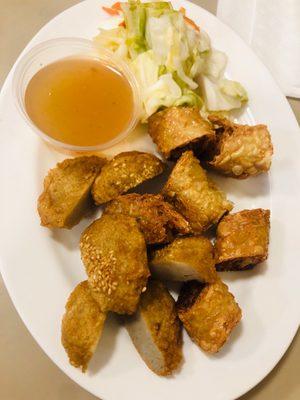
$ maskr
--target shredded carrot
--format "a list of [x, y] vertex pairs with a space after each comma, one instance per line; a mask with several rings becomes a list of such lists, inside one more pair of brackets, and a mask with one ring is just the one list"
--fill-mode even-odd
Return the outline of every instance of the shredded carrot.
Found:
[[184, 17], [185, 21], [192, 26], [195, 30], [199, 32], [200, 30], [200, 29], [196, 23], [192, 20], [189, 18], [185, 16]]
[[121, 11], [121, 3], [119, 2], [117, 2], [113, 4], [111, 8], [116, 10]]
[[119, 11], [115, 9], [103, 6], [102, 9], [107, 13], [112, 16], [114, 16], [119, 15]]
[[195, 30], [200, 31], [199, 27], [195, 24], [195, 22], [191, 20], [191, 19], [186, 16], [186, 9], [184, 7], [180, 7], [179, 10], [179, 12], [183, 14], [185, 21], [192, 26]]
[[125, 21], [121, 21], [123, 22], [120, 22], [118, 26], [126, 28], [126, 26]]

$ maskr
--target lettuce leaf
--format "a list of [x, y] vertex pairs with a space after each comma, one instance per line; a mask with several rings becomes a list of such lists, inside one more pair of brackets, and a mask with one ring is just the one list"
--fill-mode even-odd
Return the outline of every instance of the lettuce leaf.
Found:
[[171, 107], [178, 100], [182, 97], [182, 92], [180, 88], [176, 83], [170, 73], [166, 73], [168, 74], [161, 75], [154, 85], [147, 88], [144, 99], [145, 115], [145, 119], [151, 115], [163, 106], [166, 107]]
[[177, 100], [175, 102], [173, 105], [176, 106], [192, 106], [200, 108], [203, 106], [203, 101], [199, 95], [193, 91], [188, 89], [184, 89], [182, 92], [182, 96]]
[[227, 57], [225, 53], [214, 49], [210, 49], [212, 50], [206, 55], [205, 56], [205, 61], [202, 68], [201, 73], [209, 77], [211, 79], [217, 81], [221, 79], [224, 74], [225, 69], [227, 64]]
[[131, 63], [131, 67], [139, 83], [142, 101], [144, 108], [142, 119], [145, 120], [162, 106], [170, 106], [178, 99], [182, 96], [182, 92], [180, 88], [174, 80], [171, 74], [167, 73], [159, 75], [160, 67], [155, 57], [153, 50], [149, 50], [146, 52], [142, 53]]
[[138, 2], [131, 1], [127, 3], [121, 3], [121, 8], [123, 12], [127, 34], [127, 39], [126, 41], [131, 58], [135, 58], [138, 54], [147, 50], [147, 47], [145, 37], [146, 13], [145, 7], [144, 7]]
[[100, 33], [94, 39], [94, 45], [101, 50], [101, 47], [108, 49], [114, 53], [118, 57], [126, 60], [128, 57], [128, 48], [126, 42], [126, 38], [127, 36], [125, 27], [118, 27], [111, 29], [104, 29], [100, 28]]
[[242, 85], [238, 82], [226, 79], [222, 79], [220, 83], [220, 89], [224, 95], [234, 97], [240, 99], [241, 102], [247, 102], [248, 100], [248, 96], [246, 91]]
[[173, 9], [171, 3], [158, 1], [156, 2], [142, 3], [138, 0], [129, 0], [129, 3], [120, 3], [126, 27], [118, 27], [111, 29], [101, 29], [99, 34], [95, 39], [95, 44], [99, 47], [105, 47], [111, 50], [116, 55], [129, 63], [139, 83], [143, 105], [143, 121], [162, 107], [189, 105], [201, 107], [203, 111], [229, 111], [236, 108], [240, 108], [248, 100], [247, 93], [240, 83], [226, 79], [224, 75], [227, 63], [227, 57], [225, 53], [212, 48], [209, 36], [202, 28], [199, 30], [186, 20], [182, 13]]
[[204, 75], [200, 75], [199, 78], [199, 82], [203, 95], [206, 108], [209, 111], [229, 111], [235, 109], [241, 108], [248, 99], [247, 94], [244, 88], [237, 82], [226, 79], [222, 79], [215, 81]]

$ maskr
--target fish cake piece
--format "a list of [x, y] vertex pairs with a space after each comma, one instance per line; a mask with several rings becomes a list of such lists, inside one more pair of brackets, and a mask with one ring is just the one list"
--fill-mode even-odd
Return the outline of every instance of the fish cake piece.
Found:
[[205, 284], [195, 281], [191, 281], [184, 284], [181, 290], [177, 303], [177, 309], [179, 317], [192, 340], [203, 350], [210, 353], [217, 353], [227, 340], [232, 331], [241, 319], [242, 315], [241, 309], [235, 300], [233, 295], [228, 291], [228, 287], [220, 280], [210, 284]]
[[154, 278], [170, 281], [183, 281], [198, 280], [202, 282], [213, 282], [218, 279], [215, 267], [215, 263], [212, 243], [207, 238], [199, 236], [178, 238], [170, 244], [161, 249], [155, 250], [152, 254], [152, 259], [150, 265], [151, 274]]
[[255, 265], [267, 259], [268, 255], [269, 234], [270, 226], [270, 211], [262, 209], [255, 209], [251, 210], [245, 210], [232, 214], [227, 215], [222, 219], [217, 228], [217, 237], [215, 245], [216, 266], [218, 271], [228, 271], [243, 270], [251, 268]]
[[96, 156], [84, 156], [71, 159], [67, 159], [62, 162], [57, 164], [56, 167], [50, 170], [44, 180], [44, 189], [38, 200], [38, 211], [41, 221], [41, 225], [50, 228], [65, 228], [70, 229], [80, 221], [82, 217], [88, 213], [93, 205], [91, 194], [91, 188], [95, 180], [106, 160]]
[[174, 233], [186, 234], [190, 232], [190, 228], [189, 224], [182, 215], [177, 212], [169, 203], [165, 202], [161, 195], [147, 194], [142, 195], [138, 194], [129, 194], [120, 196], [116, 199], [111, 201], [105, 209], [105, 213], [125, 214], [134, 217], [137, 221], [141, 230], [144, 235], [147, 244], [151, 244], [166, 243], [171, 241]]
[[106, 214], [95, 221], [83, 232], [80, 242], [81, 257], [88, 276], [88, 280], [93, 296], [100, 306], [103, 311], [112, 311], [121, 314], [130, 314], [134, 313], [137, 307], [141, 292], [145, 290], [149, 273], [147, 262], [146, 246], [144, 238], [135, 219], [125, 215], [120, 215]]
[[233, 204], [227, 200], [226, 195], [220, 190], [217, 187], [213, 181], [207, 177], [206, 171], [202, 168], [197, 158], [193, 155], [192, 151], [186, 151], [177, 162], [162, 192], [166, 200], [173, 204], [176, 210], [184, 216], [189, 223], [194, 233], [202, 233], [210, 227], [218, 222], [223, 215], [227, 213], [233, 208]]
[[189, 149], [193, 149], [195, 152], [200, 153], [206, 149], [208, 143], [215, 138], [215, 134], [210, 123], [205, 120], [200, 116], [199, 109], [195, 107], [177, 107], [175, 106], [167, 108], [152, 115], [148, 121], [148, 131], [153, 141], [165, 158], [175, 160], [179, 158], [183, 152]]
[[82, 373], [86, 371], [89, 362], [95, 351], [101, 335], [106, 318], [106, 313], [102, 312], [98, 304], [91, 295], [90, 289], [87, 281], [84, 281], [78, 284], [69, 297], [66, 304], [65, 313], [62, 320], [61, 331], [61, 340], [69, 358], [70, 364], [74, 366], [82, 369]]
[[95, 181], [92, 189], [92, 193], [95, 203], [99, 205], [107, 202], [113, 199], [144, 182], [162, 173], [164, 168], [162, 161], [152, 154], [135, 151], [124, 152], [117, 155], [102, 168], [101, 172]]
[[235, 178], [244, 179], [250, 176], [254, 176], [267, 171], [270, 169], [273, 150], [270, 134], [266, 125], [258, 125], [252, 126], [235, 124], [228, 120], [214, 115], [212, 115], [208, 118], [214, 123], [217, 128], [217, 139], [211, 155], [212, 159], [207, 164], [217, 171], [225, 175]]
[[182, 360], [182, 335], [181, 324], [177, 316], [175, 302], [164, 285], [160, 282], [152, 280], [148, 283], [147, 289], [142, 295], [137, 312], [132, 316], [126, 318], [125, 325], [134, 345], [147, 366], [155, 373], [162, 376], [170, 375], [178, 368]]

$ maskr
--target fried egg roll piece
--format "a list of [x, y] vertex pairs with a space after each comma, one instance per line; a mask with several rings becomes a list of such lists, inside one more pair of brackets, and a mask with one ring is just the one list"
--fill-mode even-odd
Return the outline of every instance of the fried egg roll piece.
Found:
[[216, 265], [218, 271], [228, 271], [243, 270], [251, 268], [255, 265], [267, 259], [268, 255], [269, 234], [270, 226], [270, 211], [262, 209], [255, 209], [251, 210], [245, 210], [232, 214], [227, 215], [222, 219], [217, 228], [217, 237], [215, 245]]
[[150, 268], [152, 276], [158, 279], [170, 281], [183, 281], [198, 280], [202, 282], [213, 282], [218, 279], [216, 271], [212, 244], [207, 238], [199, 236], [192, 237], [178, 238], [162, 249], [156, 250], [152, 253], [152, 259], [150, 264]]
[[161, 282], [151, 280], [148, 284], [147, 289], [142, 295], [140, 303], [136, 314], [126, 318], [126, 327], [134, 345], [144, 361], [151, 370], [158, 375], [164, 376], [172, 374], [179, 366], [182, 360], [182, 336], [181, 325], [176, 312], [175, 301]]
[[124, 152], [117, 155], [104, 166], [94, 183], [92, 190], [92, 193], [95, 203], [99, 205], [107, 202], [113, 199], [144, 182], [162, 173], [164, 168], [162, 161], [152, 154], [135, 151]]
[[196, 281], [191, 281], [184, 284], [181, 290], [177, 303], [178, 316], [182, 322], [184, 327], [193, 341], [203, 350], [210, 353], [214, 353], [218, 352], [227, 340], [232, 331], [241, 319], [242, 315], [241, 310], [237, 303], [225, 284], [219, 280], [211, 284], [203, 284]]
[[89, 362], [95, 351], [101, 335], [106, 318], [106, 313], [102, 312], [98, 304], [91, 295], [90, 289], [87, 280], [77, 285], [71, 294], [67, 302], [65, 313], [62, 320], [61, 333], [61, 340], [69, 358], [70, 364], [74, 366], [82, 369], [82, 373], [86, 371]]
[[112, 311], [121, 314], [131, 314], [135, 312], [137, 307], [142, 290], [145, 290], [149, 273], [147, 262], [146, 246], [144, 238], [135, 219], [131, 217], [123, 215], [106, 214], [99, 219], [93, 222], [84, 232], [81, 237], [80, 246], [82, 260], [85, 266], [91, 291], [93, 296], [100, 306], [103, 311]]
[[191, 151], [186, 151], [177, 162], [162, 192], [166, 200], [173, 204], [176, 210], [184, 216], [189, 223], [194, 233], [202, 233], [220, 220], [223, 215], [227, 213], [233, 208], [233, 204], [227, 200], [226, 196], [215, 184], [211, 179], [207, 177], [206, 171], [202, 168], [198, 160]]
[[252, 126], [235, 124], [228, 120], [217, 116], [211, 115], [209, 118], [217, 128], [216, 142], [212, 152], [212, 157], [208, 164], [210, 167], [223, 174], [235, 178], [244, 179], [250, 176], [254, 176], [267, 171], [270, 169], [273, 150], [270, 134], [266, 125], [258, 125]]
[[50, 228], [65, 228], [69, 229], [76, 225], [87, 212], [89, 212], [93, 204], [91, 193], [92, 186], [95, 180], [106, 160], [96, 156], [84, 156], [66, 160], [57, 164], [56, 167], [50, 170], [44, 180], [44, 189], [38, 200], [38, 210], [40, 217], [41, 225]]
[[167, 243], [171, 241], [175, 233], [186, 234], [191, 231], [189, 224], [182, 215], [177, 212], [169, 203], [165, 202], [161, 195], [147, 194], [142, 195], [138, 194], [128, 194], [119, 197], [109, 203], [105, 210], [105, 213], [118, 214], [123, 214], [131, 216], [136, 219], [141, 230], [144, 235], [147, 244], [152, 244]]
[[214, 139], [215, 134], [210, 123], [205, 120], [200, 116], [199, 109], [195, 107], [177, 107], [176, 106], [167, 108], [152, 115], [148, 121], [148, 130], [149, 134], [156, 145], [165, 158], [175, 160], [179, 158], [184, 151], [191, 149], [198, 153], [203, 152], [210, 141]]

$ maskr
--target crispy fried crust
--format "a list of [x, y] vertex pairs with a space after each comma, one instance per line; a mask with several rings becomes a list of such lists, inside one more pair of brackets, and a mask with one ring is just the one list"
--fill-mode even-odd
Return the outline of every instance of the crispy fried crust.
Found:
[[181, 290], [177, 303], [177, 307], [178, 315], [188, 333], [193, 341], [201, 348], [205, 351], [212, 353], [218, 352], [228, 338], [231, 332], [240, 320], [242, 315], [241, 310], [235, 300], [233, 295], [228, 291], [228, 287], [219, 280], [211, 284], [204, 285], [196, 281], [191, 281], [184, 284]]
[[225, 175], [241, 179], [257, 175], [270, 169], [273, 150], [270, 133], [265, 125], [260, 125], [252, 126], [235, 124], [225, 118], [221, 118], [215, 115], [212, 115], [208, 118], [214, 123], [217, 128], [217, 137], [216, 144], [212, 152], [212, 158], [208, 165]]
[[149, 119], [148, 132], [154, 142], [165, 158], [174, 160], [180, 157], [183, 152], [189, 149], [192, 149], [200, 153], [206, 148], [208, 142], [214, 139], [215, 135], [211, 125], [200, 116], [199, 109], [192, 107], [169, 107], [152, 115]]
[[151, 271], [153, 276], [160, 279], [180, 281], [186, 281], [194, 279], [204, 282], [213, 282], [218, 279], [216, 271], [212, 244], [207, 238], [199, 236], [193, 237], [177, 238], [169, 245], [153, 252], [153, 257], [151, 261]]
[[80, 246], [82, 260], [85, 266], [88, 277], [88, 281], [94, 297], [98, 302], [103, 311], [112, 311], [121, 314], [132, 314], [136, 310], [141, 292], [146, 286], [149, 271], [147, 265], [147, 258], [145, 241], [143, 236], [138, 227], [136, 220], [130, 216], [120, 215], [106, 214], [99, 219], [93, 222], [84, 232], [81, 237]]
[[51, 228], [70, 228], [77, 224], [80, 220], [92, 206], [92, 201], [90, 192], [93, 182], [107, 160], [96, 156], [84, 156], [71, 159], [67, 159], [62, 162], [57, 164], [56, 167], [50, 170], [44, 180], [44, 189], [38, 200], [38, 210], [41, 221], [41, 225]]
[[109, 203], [105, 210], [105, 213], [112, 213], [123, 214], [135, 217], [144, 236], [147, 244], [166, 243], [171, 241], [174, 233], [186, 234], [190, 232], [189, 224], [169, 203], [165, 202], [161, 195], [147, 194], [142, 195], [136, 194], [128, 194], [119, 197]]
[[[157, 374], [163, 376], [172, 374], [179, 366], [182, 360], [182, 333], [181, 324], [177, 316], [175, 304], [174, 300], [166, 288], [161, 282], [150, 280], [148, 284], [147, 289], [142, 295], [137, 314], [128, 318], [126, 326], [133, 342], [137, 350], [149, 368]], [[136, 323], [137, 319], [144, 322], [147, 330], [150, 335], [152, 344], [146, 348], [143, 341], [139, 339], [142, 329], [137, 327]], [[154, 357], [157, 352], [159, 356]]]
[[225, 194], [217, 188], [215, 184], [208, 178], [205, 171], [200, 165], [199, 161], [196, 159], [191, 151], [186, 151], [177, 162], [162, 192], [167, 201], [174, 205], [175, 209], [185, 217], [190, 224], [192, 230], [196, 233], [202, 233], [210, 227], [218, 222], [222, 216], [228, 212], [233, 208], [233, 204], [227, 200]]
[[218, 226], [217, 231], [217, 239], [215, 245], [215, 249], [217, 269], [221, 271], [244, 270], [249, 268], [267, 259], [268, 255], [268, 250], [270, 223], [270, 210], [255, 209], [253, 210], [244, 210], [234, 214], [230, 214], [224, 217]]
[[143, 182], [156, 176], [162, 173], [164, 168], [164, 164], [157, 157], [152, 154], [135, 151], [124, 152], [117, 155], [103, 167], [92, 188], [92, 194], [96, 204], [103, 204], [127, 192], [128, 190], [137, 186]]
[[149, 122], [148, 129], [150, 136], [160, 151], [166, 159], [177, 159], [185, 150], [192, 149], [200, 153], [205, 149], [209, 141], [211, 141], [215, 136], [214, 132], [210, 124], [201, 117], [197, 108], [193, 107], [170, 107], [156, 113], [151, 116], [148, 121]]
[[107, 315], [101, 311], [98, 304], [91, 295], [87, 280], [77, 285], [71, 294], [66, 305], [66, 310], [62, 320], [61, 333], [61, 337], [62, 343], [69, 357], [70, 364], [76, 367], [80, 367], [84, 373], [90, 360], [94, 353], [103, 329], [104, 323]]

